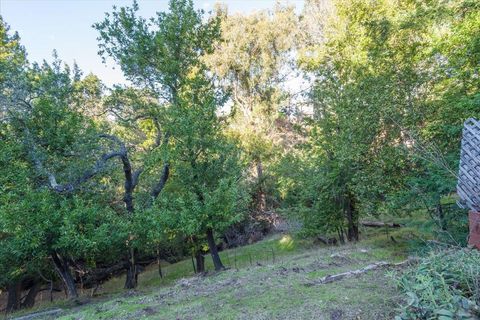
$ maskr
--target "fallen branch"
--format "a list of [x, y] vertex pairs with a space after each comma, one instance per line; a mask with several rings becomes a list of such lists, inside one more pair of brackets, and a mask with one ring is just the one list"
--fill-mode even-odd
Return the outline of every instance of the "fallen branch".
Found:
[[442, 242], [435, 240], [426, 240], [426, 243], [430, 245], [433, 245], [447, 247], [459, 247], [459, 246], [443, 242]]
[[408, 259], [399, 263], [390, 263], [383, 261], [378, 262], [369, 265], [360, 269], [349, 271], [343, 273], [332, 275], [328, 275], [317, 280], [305, 283], [306, 286], [310, 286], [324, 284], [340, 280], [365, 273], [369, 271], [374, 270], [385, 267], [402, 267], [411, 263], [414, 259]]
[[398, 228], [402, 227], [402, 225], [397, 223], [390, 223], [371, 221], [362, 221], [359, 223], [363, 226], [368, 227], [380, 228], [383, 227], [394, 228]]
[[15, 318], [13, 319], [16, 320], [24, 320], [39, 319], [43, 318], [47, 316], [57, 316], [64, 311], [61, 309], [52, 309], [54, 310], [49, 310], [45, 311], [32, 313], [27, 315]]

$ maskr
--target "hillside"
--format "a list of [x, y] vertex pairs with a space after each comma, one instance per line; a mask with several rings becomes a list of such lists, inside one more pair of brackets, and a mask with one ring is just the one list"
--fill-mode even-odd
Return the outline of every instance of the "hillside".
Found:
[[[227, 262], [229, 269], [220, 273], [210, 272], [200, 276], [193, 276], [174, 279], [183, 273], [189, 274], [192, 263], [188, 260], [164, 267], [166, 279], [160, 280], [157, 271], [157, 266], [153, 265], [139, 276], [140, 290], [111, 294], [104, 292], [113, 291], [124, 282], [121, 278], [115, 279], [103, 286], [103, 296], [92, 299], [84, 297], [79, 300], [85, 304], [78, 306], [65, 304], [52, 307], [63, 310], [50, 316], [41, 316], [34, 319], [223, 319], [383, 319], [392, 318], [402, 297], [387, 274], [388, 268], [382, 268], [359, 275], [324, 284], [315, 284], [315, 280], [325, 276], [359, 269], [379, 261], [398, 262], [406, 258], [402, 243], [393, 243], [386, 234], [377, 234], [360, 243], [329, 247], [316, 245], [310, 242], [293, 240], [289, 235], [276, 235], [255, 244], [222, 252], [222, 256]], [[401, 232], [395, 239], [402, 239]]]

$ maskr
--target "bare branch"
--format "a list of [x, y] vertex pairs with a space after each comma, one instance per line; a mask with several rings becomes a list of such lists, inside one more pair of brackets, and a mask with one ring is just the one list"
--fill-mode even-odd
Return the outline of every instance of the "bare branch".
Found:
[[99, 137], [113, 140], [118, 146], [119, 150], [113, 151], [102, 155], [92, 168], [87, 170], [78, 178], [73, 181], [62, 184], [58, 183], [55, 175], [46, 169], [43, 163], [40, 153], [37, 149], [36, 145], [28, 128], [25, 128], [25, 143], [28, 149], [28, 153], [32, 160], [37, 173], [40, 175], [47, 176], [49, 187], [56, 192], [62, 193], [65, 192], [72, 192], [82, 184], [89, 180], [99, 173], [105, 168], [106, 164], [110, 159], [118, 157], [121, 158], [124, 163], [126, 162], [130, 165], [127, 155], [127, 150], [123, 142], [115, 136], [103, 134]]

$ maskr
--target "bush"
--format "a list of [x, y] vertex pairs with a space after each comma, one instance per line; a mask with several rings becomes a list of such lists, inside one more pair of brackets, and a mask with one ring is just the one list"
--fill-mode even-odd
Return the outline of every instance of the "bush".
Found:
[[402, 312], [395, 320], [424, 319], [478, 319], [480, 314], [480, 284], [480, 251], [456, 248], [432, 251], [415, 266], [395, 276], [398, 285], [407, 295], [406, 303], [402, 308]]

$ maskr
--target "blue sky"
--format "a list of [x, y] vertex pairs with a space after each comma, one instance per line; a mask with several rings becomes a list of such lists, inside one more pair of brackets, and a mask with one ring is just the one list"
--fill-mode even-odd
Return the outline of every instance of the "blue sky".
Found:
[[[85, 73], [94, 72], [108, 85], [125, 81], [119, 68], [111, 69], [115, 66], [110, 62], [106, 65], [102, 64], [101, 60], [97, 53], [97, 32], [91, 28], [92, 24], [103, 19], [104, 13], [110, 11], [113, 5], [121, 6], [131, 4], [131, 0], [4, 0], [0, 0], [0, 14], [14, 31], [18, 31], [27, 50], [30, 61], [40, 61], [44, 59], [51, 60], [52, 52], [55, 48], [61, 59], [71, 65], [75, 60]], [[274, 7], [276, 0], [225, 0], [230, 12], [241, 12], [246, 13], [256, 10]], [[139, 0], [140, 14], [145, 17], [152, 17], [156, 11], [166, 11], [168, 4], [168, 0]], [[195, 7], [208, 11], [212, 9], [216, 0], [194, 0]], [[288, 0], [288, 4], [295, 5], [297, 10], [301, 10], [304, 0]]]

